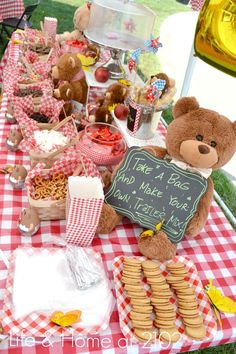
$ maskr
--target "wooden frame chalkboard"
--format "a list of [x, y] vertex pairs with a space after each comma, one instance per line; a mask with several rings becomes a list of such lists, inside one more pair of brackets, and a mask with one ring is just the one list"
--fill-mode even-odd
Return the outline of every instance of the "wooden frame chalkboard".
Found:
[[206, 191], [208, 186], [207, 180], [199, 175], [184, 170], [169, 162], [155, 157], [146, 151], [136, 147], [131, 147], [126, 154], [123, 162], [116, 174], [111, 186], [105, 196], [105, 201], [111, 205], [117, 212], [128, 217], [133, 221], [149, 229], [155, 229], [155, 225], [164, 218], [165, 222], [162, 228], [167, 234], [170, 240], [175, 243], [179, 242], [183, 238], [188, 223], [195, 214], [200, 199]]

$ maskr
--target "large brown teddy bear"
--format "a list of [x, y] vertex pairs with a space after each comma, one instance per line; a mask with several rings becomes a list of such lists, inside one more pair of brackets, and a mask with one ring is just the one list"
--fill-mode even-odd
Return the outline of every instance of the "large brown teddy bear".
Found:
[[[233, 123], [227, 118], [212, 110], [201, 108], [194, 97], [185, 97], [178, 100], [173, 110], [173, 115], [174, 119], [169, 126], [167, 130], [166, 143], [166, 149], [153, 146], [148, 148], [149, 152], [162, 159], [168, 155], [174, 161], [180, 166], [185, 165], [189, 166], [190, 171], [196, 168], [196, 173], [200, 173], [208, 180], [208, 190], [202, 197], [199, 202], [197, 212], [187, 225], [186, 234], [187, 237], [194, 237], [199, 233], [206, 223], [210, 207], [213, 197], [214, 186], [210, 177], [211, 171], [222, 167], [231, 159], [236, 150], [236, 121]], [[172, 258], [176, 251], [176, 245], [171, 243], [164, 232], [159, 232], [156, 237], [152, 237], [140, 238], [138, 244], [141, 253], [149, 258], [154, 258], [163, 260]], [[106, 205], [100, 219], [98, 230], [101, 233], [110, 233], [120, 219], [119, 216], [110, 205]]]
[[54, 96], [57, 98], [61, 98], [61, 92], [67, 92], [70, 97], [74, 100], [79, 102], [85, 104], [87, 100], [87, 96], [88, 88], [82, 67], [81, 61], [76, 54], [64, 53], [58, 60], [57, 65], [52, 68], [52, 76], [53, 80], [59, 80], [59, 89], [54, 89]]

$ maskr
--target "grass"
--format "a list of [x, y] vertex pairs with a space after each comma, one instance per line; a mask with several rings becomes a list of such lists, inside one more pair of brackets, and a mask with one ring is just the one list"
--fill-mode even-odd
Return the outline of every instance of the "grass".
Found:
[[[43, 20], [45, 16], [54, 17], [58, 18], [58, 33], [73, 30], [73, 15], [77, 7], [78, 7], [85, 1], [79, 0], [42, 0], [39, 6], [32, 16], [32, 21], [35, 28], [40, 28], [40, 21]], [[160, 26], [165, 18], [175, 13], [182, 11], [189, 11], [189, 8], [179, 3], [175, 0], [135, 0], [138, 2], [150, 7], [157, 15], [157, 20], [154, 29], [154, 35], [159, 35]], [[222, 171], [217, 171], [212, 174], [215, 188], [218, 193], [230, 209], [235, 216], [236, 214], [236, 189], [229, 179], [225, 175]], [[147, 54], [141, 58], [140, 69], [146, 77], [159, 71], [160, 66], [158, 62], [158, 56], [154, 57], [149, 54]], [[234, 343], [218, 346], [190, 352], [193, 354], [236, 354], [236, 344]], [[172, 118], [172, 111], [170, 107], [164, 114], [164, 119], [169, 123]], [[32, 4], [35, 0], [25, 0], [25, 5]]]

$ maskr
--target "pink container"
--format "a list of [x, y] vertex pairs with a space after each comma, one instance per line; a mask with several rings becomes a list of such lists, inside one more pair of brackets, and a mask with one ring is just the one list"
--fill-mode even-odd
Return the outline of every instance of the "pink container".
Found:
[[123, 157], [127, 149], [127, 145], [123, 137], [118, 128], [112, 125], [104, 123], [93, 123], [86, 125], [85, 129], [80, 134], [80, 139], [78, 145], [79, 150], [86, 154], [96, 165], [101, 165], [106, 166], [111, 165], [115, 165], [119, 163]]

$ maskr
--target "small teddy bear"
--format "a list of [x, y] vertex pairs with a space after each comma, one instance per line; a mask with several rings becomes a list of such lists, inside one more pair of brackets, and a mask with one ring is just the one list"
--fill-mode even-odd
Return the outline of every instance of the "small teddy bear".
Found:
[[124, 102], [127, 98], [129, 94], [129, 88], [121, 83], [118, 82], [113, 84], [108, 87], [104, 96], [100, 98], [97, 99], [96, 104], [97, 106], [94, 112], [92, 117], [89, 117], [96, 122], [100, 122], [111, 123], [112, 121], [111, 109], [113, 109], [113, 106]]
[[62, 91], [67, 93], [68, 97], [70, 94], [73, 98], [73, 99], [83, 104], [85, 104], [87, 100], [87, 96], [88, 88], [82, 67], [81, 61], [76, 54], [68, 53], [64, 53], [58, 60], [57, 65], [52, 68], [52, 80], [59, 80], [59, 89], [54, 89], [54, 95], [56, 98], [62, 96]]
[[64, 32], [63, 34], [59, 34], [56, 36], [56, 40], [60, 43], [64, 43], [68, 40], [84, 39], [83, 33], [87, 27], [89, 22], [90, 16], [90, 9], [91, 5], [90, 3], [86, 3], [80, 7], [75, 11], [73, 20], [74, 26], [74, 31], [70, 32]]
[[24, 166], [20, 165], [15, 165], [9, 177], [9, 180], [12, 185], [14, 189], [22, 189], [24, 185], [27, 174], [27, 171]]
[[9, 150], [14, 152], [18, 150], [20, 142], [23, 140], [23, 136], [21, 132], [20, 131], [16, 129], [12, 129], [6, 141], [6, 145]]
[[18, 223], [18, 228], [20, 232], [23, 236], [33, 236], [39, 230], [40, 224], [40, 220], [37, 212], [35, 208], [30, 207], [27, 209], [25, 209], [21, 212]]

